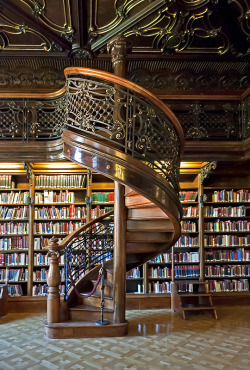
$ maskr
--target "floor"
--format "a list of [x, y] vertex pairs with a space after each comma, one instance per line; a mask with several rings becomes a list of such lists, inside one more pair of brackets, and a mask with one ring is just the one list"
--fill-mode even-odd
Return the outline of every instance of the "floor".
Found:
[[56, 370], [65, 369], [150, 369], [155, 370], [168, 368], [172, 370], [185, 369], [224, 369], [228, 370], [237, 369], [250, 369], [250, 307], [218, 308], [219, 321], [217, 321], [207, 314], [193, 314], [188, 320], [184, 321], [169, 310], [159, 310], [127, 311], [127, 317], [129, 324], [129, 336], [116, 338], [54, 340], [45, 338], [43, 334], [43, 322], [45, 318], [45, 314], [10, 314], [4, 318], [0, 318], [0, 370], [19, 369], [31, 370], [48, 369]]

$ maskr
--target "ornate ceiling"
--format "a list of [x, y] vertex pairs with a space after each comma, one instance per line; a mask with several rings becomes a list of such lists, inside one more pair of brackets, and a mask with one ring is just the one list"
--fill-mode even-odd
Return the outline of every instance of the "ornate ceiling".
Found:
[[196, 58], [211, 56], [237, 58], [247, 58], [249, 54], [250, 20], [250, 5], [248, 0], [90, 0], [86, 1], [76, 0], [0, 0], [1, 11], [0, 18], [0, 48], [2, 56], [26, 56], [43, 55], [61, 57], [91, 58], [105, 54], [107, 42], [118, 33], [123, 33], [132, 44], [131, 54], [138, 58], [144, 53], [153, 57], [172, 55]]

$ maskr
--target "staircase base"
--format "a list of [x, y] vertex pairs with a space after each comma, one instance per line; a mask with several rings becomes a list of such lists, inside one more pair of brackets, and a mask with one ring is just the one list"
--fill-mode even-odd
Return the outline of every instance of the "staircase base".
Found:
[[128, 322], [120, 324], [116, 324], [110, 323], [112, 324], [102, 326], [96, 324], [92, 322], [83, 321], [75, 322], [70, 322], [50, 323], [44, 322], [45, 334], [46, 336], [51, 339], [81, 338], [100, 337], [116, 337], [123, 336], [127, 335], [128, 326]]

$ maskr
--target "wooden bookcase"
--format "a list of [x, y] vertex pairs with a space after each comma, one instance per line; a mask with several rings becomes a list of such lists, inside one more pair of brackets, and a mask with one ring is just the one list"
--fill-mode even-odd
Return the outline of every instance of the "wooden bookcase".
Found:
[[[46, 246], [50, 238], [54, 235], [62, 240], [66, 235], [90, 220], [91, 216], [95, 218], [112, 207], [114, 203], [113, 198], [114, 184], [102, 175], [89, 171], [81, 167], [74, 171], [66, 170], [49, 170], [41, 164], [39, 170], [35, 170], [29, 180], [24, 170], [20, 170], [13, 174], [9, 173], [5, 176], [12, 176], [12, 183], [9, 188], [4, 188], [1, 180], [4, 175], [0, 176], [0, 199], [4, 203], [0, 203], [0, 209], [4, 216], [0, 221], [0, 227], [2, 231], [0, 235], [0, 283], [7, 283], [10, 296], [43, 296], [47, 294], [47, 285], [46, 281], [48, 269], [48, 263]], [[61, 256], [60, 266], [62, 283], [61, 292], [64, 293], [64, 265], [63, 256]], [[98, 201], [91, 202], [93, 195], [99, 193]], [[6, 219], [7, 212], [12, 212], [13, 217]], [[20, 218], [23, 213], [26, 218]], [[9, 204], [6, 199], [11, 199]], [[19, 202], [19, 198], [25, 199]], [[15, 225], [19, 226], [17, 230]], [[103, 194], [106, 196], [105, 200]]]
[[[184, 229], [181, 237], [173, 248], [143, 265], [127, 273], [127, 293], [130, 298], [137, 295], [152, 298], [155, 302], [156, 297], [170, 297], [171, 281], [181, 282], [183, 280], [208, 280], [210, 289], [214, 296], [237, 296], [249, 294], [250, 268], [250, 202], [238, 201], [215, 201], [213, 197], [214, 192], [223, 191], [224, 193], [233, 189], [236, 192], [245, 189], [250, 191], [250, 179], [248, 174], [240, 176], [212, 175], [201, 184], [200, 174], [181, 176], [181, 194], [185, 194], [183, 203], [184, 215], [182, 222]], [[46, 275], [48, 268], [45, 246], [51, 236], [56, 234], [57, 238], [63, 238], [67, 233], [67, 227], [76, 227], [110, 209], [114, 204], [112, 197], [105, 197], [104, 193], [114, 193], [114, 183], [101, 175], [82, 168], [62, 170], [48, 169], [41, 164], [33, 172], [33, 178], [28, 180], [25, 169], [16, 171], [8, 170], [0, 174], [0, 200], [11, 194], [24, 199], [24, 201], [0, 204], [0, 210], [6, 212], [15, 210], [16, 214], [11, 219], [6, 219], [6, 214], [0, 220], [0, 228], [6, 227], [10, 225], [19, 225], [18, 233], [0, 234], [0, 283], [7, 283], [13, 294], [30, 296], [38, 294], [42, 295], [46, 293]], [[61, 176], [77, 175], [85, 176], [85, 183], [80, 187], [67, 184], [54, 187], [52, 182], [42, 186], [39, 181], [40, 176]], [[74, 199], [66, 203], [47, 200], [42, 202], [37, 199], [44, 197], [46, 191], [52, 196], [66, 193], [74, 193]], [[234, 231], [208, 231], [207, 226], [232, 226], [232, 222], [239, 224], [245, 223], [244, 230]], [[49, 231], [56, 226], [66, 226], [66, 232], [44, 232], [38, 231], [46, 223]], [[11, 188], [4, 188], [2, 175], [12, 175]], [[217, 243], [209, 244], [208, 240], [217, 240], [219, 235], [230, 240], [227, 244]], [[80, 216], [76, 214], [70, 218], [70, 205], [74, 205], [75, 212], [80, 212]], [[232, 245], [230, 237], [234, 237], [240, 243]], [[229, 216], [221, 214], [223, 206], [223, 212], [236, 212]], [[226, 268], [230, 271], [231, 277], [221, 271]], [[62, 260], [61, 275], [64, 281], [64, 268]], [[54, 214], [61, 217], [48, 217], [52, 211], [52, 206]], [[221, 276], [212, 274], [215, 270], [215, 265]], [[31, 202], [28, 196], [33, 198], [35, 202]], [[6, 262], [1, 266], [3, 257]], [[242, 271], [235, 275], [233, 271]], [[12, 259], [15, 264], [8, 263]]]

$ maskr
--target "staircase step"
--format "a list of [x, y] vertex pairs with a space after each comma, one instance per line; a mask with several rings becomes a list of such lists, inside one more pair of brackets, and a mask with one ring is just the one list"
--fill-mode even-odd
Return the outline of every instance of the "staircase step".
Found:
[[117, 324], [111, 323], [107, 325], [98, 325], [94, 322], [88, 321], [73, 321], [75, 322], [70, 321], [57, 323], [48, 323], [45, 321], [44, 325], [45, 329], [45, 333], [47, 337], [52, 339], [75, 338], [102, 337], [112, 337], [123, 336], [127, 334], [127, 329], [128, 323]]
[[215, 308], [216, 307], [205, 304], [198, 304], [190, 303], [188, 304], [182, 304], [180, 307], [181, 309], [186, 310], [214, 310]]
[[133, 208], [132, 208], [128, 210], [128, 219], [136, 219], [140, 220], [151, 219], [169, 219], [165, 212], [154, 206], [147, 207]]
[[[69, 316], [70, 320], [74, 321], [99, 320], [101, 317], [101, 311], [100, 307], [98, 307], [82, 304], [84, 305], [79, 305], [75, 307], [69, 308]], [[113, 309], [107, 308], [104, 307], [103, 311], [104, 319], [111, 320], [113, 320]]]
[[[101, 305], [101, 296], [96, 291], [93, 295], [87, 298], [83, 298], [82, 301], [83, 304], [85, 304], [96, 307], [100, 307]], [[105, 307], [111, 309], [113, 308], [113, 298], [111, 297], [106, 296], [104, 297], [105, 303]]]
[[[104, 282], [104, 293], [105, 297], [113, 297], [113, 284], [112, 284], [106, 280]], [[101, 284], [98, 284], [96, 291], [96, 292], [99, 296], [101, 293]], [[92, 280], [92, 283], [94, 284], [97, 282], [94, 280]]]
[[169, 243], [172, 234], [164, 232], [152, 232], [138, 231], [136, 232], [126, 232], [126, 242], [133, 242], [142, 243], [146, 242], [151, 243], [151, 242], [156, 243]]
[[175, 230], [171, 221], [166, 219], [162, 219], [160, 220], [127, 220], [127, 230], [130, 231], [141, 231], [148, 232], [152, 231], [157, 232], [172, 232]]

